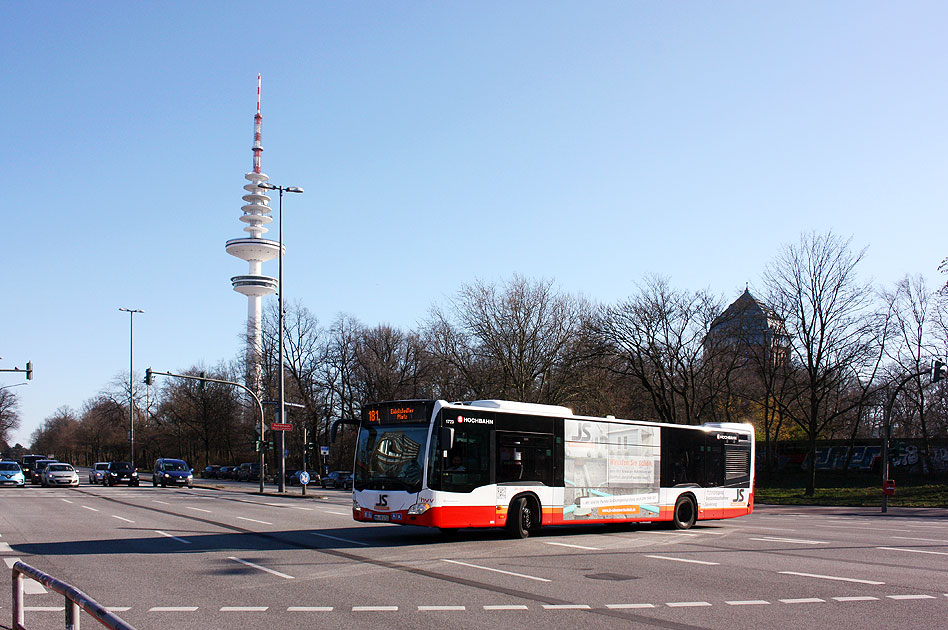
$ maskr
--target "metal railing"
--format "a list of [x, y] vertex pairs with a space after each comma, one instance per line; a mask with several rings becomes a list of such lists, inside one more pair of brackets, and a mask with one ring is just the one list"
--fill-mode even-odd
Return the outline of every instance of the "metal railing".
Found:
[[12, 566], [13, 584], [13, 630], [25, 630], [23, 597], [24, 591], [23, 585], [24, 575], [42, 584], [49, 589], [61, 594], [65, 597], [65, 630], [80, 630], [80, 609], [85, 611], [102, 625], [113, 630], [136, 630], [116, 615], [110, 612], [86, 594], [70, 585], [55, 578], [19, 560]]

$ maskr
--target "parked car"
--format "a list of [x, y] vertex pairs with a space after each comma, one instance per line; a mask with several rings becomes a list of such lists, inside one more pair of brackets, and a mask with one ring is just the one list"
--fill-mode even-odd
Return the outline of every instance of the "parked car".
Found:
[[247, 462], [241, 464], [237, 473], [237, 479], [240, 481], [258, 481], [260, 478], [260, 464]]
[[170, 485], [193, 487], [193, 471], [184, 460], [167, 458], [158, 458], [154, 465], [152, 475], [152, 482], [154, 486], [160, 485], [163, 487]]
[[[300, 477], [302, 470], [287, 471], [287, 476], [286, 485], [295, 486], [301, 486]], [[320, 483], [320, 477], [317, 471], [313, 470], [306, 471], [309, 475], [309, 481], [307, 485], [316, 485]]]
[[207, 465], [201, 473], [201, 477], [208, 479], [214, 479], [218, 478], [219, 472], [222, 467], [218, 465]]
[[233, 479], [234, 471], [235, 467], [231, 466], [221, 466], [218, 472], [218, 479]]
[[133, 468], [129, 462], [110, 462], [105, 472], [103, 479], [104, 485], [111, 486], [122, 483], [131, 486], [139, 486], [139, 477], [137, 469]]
[[0, 485], [11, 485], [19, 487], [25, 487], [25, 476], [21, 467], [16, 461], [0, 461]]
[[347, 471], [332, 471], [320, 479], [320, 485], [324, 488], [335, 488], [352, 489], [352, 473]]
[[39, 459], [34, 462], [31, 477], [31, 484], [40, 484], [42, 480], [43, 471], [48, 464], [58, 461], [54, 459]]
[[26, 480], [30, 480], [31, 482], [32, 472], [36, 461], [43, 459], [50, 459], [46, 456], [32, 454], [23, 456], [20, 461], [20, 466]]
[[89, 483], [94, 485], [95, 484], [103, 482], [104, 475], [108, 467], [108, 462], [96, 462], [90, 470], [89, 475]]
[[79, 486], [79, 477], [73, 466], [67, 463], [55, 462], [50, 462], [44, 469], [41, 483], [43, 487], [58, 486]]

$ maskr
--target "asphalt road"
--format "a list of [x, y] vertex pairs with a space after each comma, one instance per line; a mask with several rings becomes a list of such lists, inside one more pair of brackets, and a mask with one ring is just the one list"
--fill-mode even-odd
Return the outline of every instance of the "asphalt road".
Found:
[[[347, 628], [495, 628], [503, 626], [575, 629], [578, 625], [676, 629], [942, 628], [948, 624], [948, 510], [892, 510], [884, 516], [876, 510], [758, 506], [754, 514], [734, 520], [703, 522], [685, 532], [642, 526], [552, 528], [526, 540], [511, 540], [500, 530], [463, 531], [454, 536], [410, 526], [354, 523], [349, 492], [313, 490], [304, 499], [296, 487], [284, 496], [255, 494], [253, 483], [188, 489], [154, 488], [149, 483], [137, 488], [81, 485], [78, 489], [0, 488], [0, 556], [9, 567], [17, 558], [82, 590], [137, 628], [238, 628], [242, 630], [320, 627]], [[31, 583], [26, 599], [27, 628], [63, 628], [62, 597]], [[0, 628], [12, 624], [11, 588], [0, 586]], [[84, 614], [82, 628], [101, 627]]]

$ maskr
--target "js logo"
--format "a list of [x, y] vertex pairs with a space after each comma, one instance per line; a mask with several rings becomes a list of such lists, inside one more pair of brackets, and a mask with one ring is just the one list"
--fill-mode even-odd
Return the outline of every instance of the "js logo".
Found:
[[378, 498], [378, 502], [376, 503], [375, 507], [386, 507], [388, 506], [387, 501], [387, 495], [385, 494], [380, 494]]

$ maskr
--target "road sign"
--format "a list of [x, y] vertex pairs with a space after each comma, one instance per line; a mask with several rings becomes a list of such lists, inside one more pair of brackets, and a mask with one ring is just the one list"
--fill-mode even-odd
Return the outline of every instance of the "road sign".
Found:
[[328, 456], [330, 452], [330, 447], [328, 446], [322, 446], [321, 445], [320, 450], [321, 455], [326, 456]]
[[292, 430], [292, 424], [286, 423], [271, 423], [271, 429], [275, 431], [288, 431]]
[[309, 483], [310, 479], [309, 473], [303, 470], [300, 474], [300, 481], [301, 485], [305, 486]]

